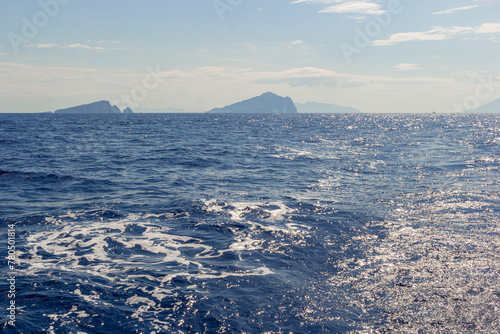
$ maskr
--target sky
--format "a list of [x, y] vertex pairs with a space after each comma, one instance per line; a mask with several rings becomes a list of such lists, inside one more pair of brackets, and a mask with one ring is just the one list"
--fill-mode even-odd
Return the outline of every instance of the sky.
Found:
[[75, 0], [0, 0], [0, 112], [43, 112], [107, 99], [121, 108], [144, 109], [175, 108], [193, 112], [202, 112], [256, 96], [269, 91], [301, 103], [312, 101], [353, 107], [367, 113], [385, 113], [456, 112], [486, 104], [500, 97], [500, 0], [365, 0], [355, 1], [333, 0]]

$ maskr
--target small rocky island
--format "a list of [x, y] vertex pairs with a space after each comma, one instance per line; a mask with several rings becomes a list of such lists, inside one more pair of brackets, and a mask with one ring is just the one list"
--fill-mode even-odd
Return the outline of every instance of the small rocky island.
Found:
[[297, 113], [297, 108], [290, 97], [282, 97], [270, 92], [268, 92], [259, 96], [229, 105], [222, 108], [214, 108], [206, 113]]
[[[108, 101], [100, 101], [92, 103], [81, 105], [64, 109], [55, 110], [54, 113], [59, 114], [121, 114], [121, 110], [117, 106], [113, 105]], [[130, 108], [126, 108], [123, 113], [133, 113]]]

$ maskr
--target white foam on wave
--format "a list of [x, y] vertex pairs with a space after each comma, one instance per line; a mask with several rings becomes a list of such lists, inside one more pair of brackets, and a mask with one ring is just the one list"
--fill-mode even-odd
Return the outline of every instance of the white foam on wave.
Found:
[[218, 202], [214, 199], [204, 201], [206, 211], [225, 214], [230, 217], [231, 221], [237, 222], [247, 228], [228, 227], [234, 235], [234, 242], [226, 249], [216, 251], [218, 257], [226, 252], [233, 252], [238, 254], [241, 261], [241, 252], [259, 250], [263, 248], [264, 242], [261, 235], [266, 232], [269, 233], [297, 236], [305, 234], [311, 228], [308, 226], [288, 222], [286, 216], [297, 211], [287, 206], [282, 202], [271, 202], [267, 203], [257, 202]]
[[[255, 202], [239, 202], [219, 203], [215, 200], [204, 201], [205, 205], [205, 210], [209, 212], [215, 212], [228, 214], [231, 220], [237, 222], [247, 225], [249, 231], [256, 233], [265, 231], [268, 232], [277, 232], [285, 234], [300, 234], [311, 228], [309, 226], [287, 222], [287, 215], [297, 211], [287, 206], [282, 202], [271, 202], [267, 203]], [[233, 232], [237, 235], [236, 242], [242, 242], [246, 238], [234, 230]]]
[[[266, 267], [241, 260], [236, 271], [218, 270], [202, 261], [215, 258], [226, 252], [242, 252], [258, 249], [261, 242], [235, 233], [234, 240], [226, 249], [216, 250], [199, 239], [175, 234], [170, 228], [159, 223], [157, 218], [175, 216], [172, 214], [150, 215], [129, 214], [125, 219], [104, 221], [100, 220], [82, 222], [77, 220], [78, 214], [71, 212], [58, 218], [50, 217], [46, 218], [45, 229], [30, 232], [19, 258], [23, 265], [23, 276], [53, 275], [52, 272], [65, 272], [82, 282], [91, 282], [95, 288], [118, 289], [141, 292], [142, 296], [136, 295], [124, 301], [134, 309], [133, 317], [140, 320], [143, 313], [158, 313], [165, 310], [160, 306], [161, 300], [169, 296], [175, 296], [177, 288], [172, 286], [172, 280], [178, 276], [189, 282], [193, 279], [200, 280], [220, 279], [230, 277], [269, 275], [273, 272]], [[78, 283], [76, 288], [70, 293], [95, 306], [112, 306], [102, 299], [96, 291], [83, 290]], [[71, 314], [73, 318], [86, 317], [83, 311], [72, 310], [68, 315], [49, 314], [53, 325]], [[280, 219], [287, 211], [273, 207], [267, 218], [271, 221]], [[239, 204], [232, 216], [238, 219], [239, 215], [245, 213], [245, 205]], [[196, 290], [198, 286], [190, 283], [189, 289]], [[91, 277], [105, 278], [97, 283]], [[167, 323], [158, 324], [160, 330]], [[135, 274], [136, 269], [141, 272]]]
[[[237, 222], [240, 226], [227, 225], [232, 234], [224, 247], [216, 249], [204, 240], [183, 235], [177, 235], [174, 230], [164, 223], [170, 219], [175, 219], [176, 215], [171, 213], [159, 214], [129, 214], [126, 218], [106, 221], [102, 219], [82, 222], [77, 213], [69, 211], [63, 216], [46, 218], [46, 223], [43, 228], [29, 233], [20, 258], [24, 266], [23, 276], [53, 275], [52, 272], [66, 272], [70, 275], [76, 277], [81, 284], [91, 284], [97, 289], [117, 289], [127, 292], [138, 292], [124, 302], [134, 310], [133, 317], [139, 321], [143, 321], [144, 314], [157, 314], [165, 310], [161, 305], [161, 301], [167, 297], [176, 296], [179, 290], [187, 287], [176, 287], [174, 279], [181, 279], [188, 283], [189, 290], [204, 293], [197, 280], [223, 279], [227, 277], [260, 276], [274, 274], [269, 268], [243, 255], [264, 248], [264, 235], [269, 233], [293, 236], [307, 233], [309, 227], [288, 221], [287, 215], [295, 211], [281, 202], [262, 203], [258, 202], [241, 202], [221, 203], [214, 200], [207, 200], [203, 209], [208, 213], [216, 213], [228, 219], [228, 223]], [[110, 307], [109, 303], [96, 292], [77, 284], [76, 288], [70, 293], [95, 306]], [[240, 260], [235, 265], [237, 270], [217, 269], [213, 264], [214, 258], [220, 257], [229, 252], [236, 254]], [[74, 309], [71, 313], [73, 318], [85, 317], [84, 311]], [[62, 315], [52, 314], [52, 326], [63, 320]], [[167, 322], [162, 321], [157, 324], [158, 330], [167, 328]], [[104, 278], [95, 282], [94, 277]]]
[[276, 222], [284, 220], [286, 215], [296, 211], [288, 207], [282, 202], [271, 202], [267, 203], [255, 202], [239, 202], [219, 203], [214, 199], [204, 201], [204, 209], [209, 212], [217, 212], [226, 213], [230, 215], [231, 220], [239, 222], [247, 222], [251, 221], [245, 217], [251, 214], [257, 215], [259, 219], [268, 222]]
[[[171, 262], [186, 266], [193, 265], [201, 269], [205, 268], [203, 263], [186, 258], [180, 248], [185, 249], [189, 248], [198, 250], [196, 257], [202, 258], [208, 253], [213, 251], [212, 247], [204, 244], [202, 240], [185, 236], [171, 234], [169, 228], [152, 223], [138, 215], [131, 215], [125, 219], [115, 221], [101, 222], [71, 223], [48, 219], [56, 226], [52, 226], [50, 231], [32, 232], [26, 239], [27, 243], [25, 253], [29, 256], [23, 256], [23, 261], [27, 266], [26, 274], [35, 275], [38, 271], [50, 268], [62, 270], [78, 270], [106, 277], [108, 273], [113, 273], [118, 265], [136, 265], [142, 259], [147, 259], [149, 263], [153, 262], [150, 255], [132, 254], [126, 258], [119, 258], [110, 253], [114, 247], [110, 243], [116, 243], [124, 250], [132, 250], [137, 249], [143, 252], [148, 252], [159, 256], [154, 263]], [[137, 227], [145, 229], [140, 235], [134, 235], [126, 236], [125, 231], [130, 227]], [[90, 265], [78, 263], [83, 259], [97, 263]], [[48, 258], [47, 253], [53, 256]]]

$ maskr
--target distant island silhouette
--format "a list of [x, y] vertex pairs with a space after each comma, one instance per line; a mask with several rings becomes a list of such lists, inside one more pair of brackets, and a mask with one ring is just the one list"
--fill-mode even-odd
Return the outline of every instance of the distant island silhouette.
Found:
[[310, 102], [305, 103], [295, 103], [299, 113], [362, 113], [360, 110], [350, 107], [333, 104], [324, 103]]
[[[205, 113], [269, 113], [335, 113], [362, 113], [357, 109], [350, 107], [324, 103], [311, 102], [295, 104], [290, 97], [283, 97], [271, 92], [266, 92], [261, 95], [229, 105], [219, 108], [215, 108]], [[57, 110], [53, 113], [61, 114], [117, 114], [122, 113], [118, 107], [106, 100], [90, 103]], [[138, 108], [139, 112], [146, 113], [186, 113], [187, 111], [176, 108], [166, 108], [156, 109]], [[123, 110], [123, 115], [135, 113], [128, 107]], [[52, 113], [49, 111], [43, 113]]]
[[297, 108], [290, 97], [282, 97], [270, 92], [268, 92], [256, 97], [255, 97], [239, 102], [220, 108], [214, 108], [206, 113], [297, 113]]
[[470, 109], [465, 111], [465, 113], [500, 113], [500, 98], [489, 103], [476, 108]]
[[[113, 105], [108, 101], [102, 100], [104, 101], [100, 101], [91, 103], [58, 110], [54, 111], [54, 113], [59, 114], [121, 114], [121, 110], [117, 106]], [[134, 111], [127, 107], [123, 113], [131, 114]]]

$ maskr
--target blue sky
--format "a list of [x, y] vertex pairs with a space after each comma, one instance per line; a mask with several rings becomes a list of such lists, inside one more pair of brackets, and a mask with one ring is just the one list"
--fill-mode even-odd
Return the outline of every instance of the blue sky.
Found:
[[0, 112], [32, 112], [50, 110], [101, 100], [109, 100], [123, 108], [179, 108], [195, 112], [205, 111], [270, 91], [302, 103], [313, 101], [351, 106], [367, 112], [451, 112], [487, 103], [500, 97], [500, 0], [417, 1], [413, 0], [365, 0], [355, 1], [333, 0], [154, 0], [147, 1], [123, 0], [60, 0], [16, 1], [0, 0]]

